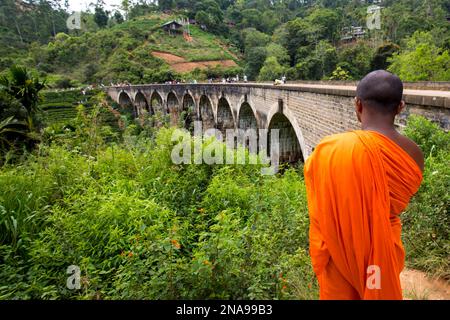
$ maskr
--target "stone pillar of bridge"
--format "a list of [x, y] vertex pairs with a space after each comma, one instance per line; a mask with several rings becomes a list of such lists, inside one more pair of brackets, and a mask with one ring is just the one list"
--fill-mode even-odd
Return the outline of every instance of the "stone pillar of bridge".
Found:
[[143, 93], [139, 91], [136, 95], [135, 98], [135, 106], [138, 116], [144, 116], [148, 114], [149, 106], [148, 102]]
[[165, 114], [166, 112], [163, 102], [163, 100], [159, 93], [155, 91], [151, 94], [150, 100], [149, 113], [152, 115], [159, 115], [161, 116]]
[[167, 121], [168, 123], [168, 114], [167, 109], [164, 105], [163, 99], [162, 98], [160, 94], [156, 91], [154, 91], [151, 96], [150, 102], [149, 111], [152, 116], [152, 122], [154, 126], [159, 127], [163, 126]]
[[270, 150], [270, 144], [272, 132], [271, 129], [279, 129], [279, 152], [280, 156], [279, 159], [280, 163], [289, 163], [293, 164], [299, 162], [299, 161], [303, 162], [304, 160], [299, 142], [297, 136], [293, 127], [289, 120], [281, 113], [276, 113], [272, 118], [269, 125], [269, 137], [268, 142], [269, 146], [268, 150]]

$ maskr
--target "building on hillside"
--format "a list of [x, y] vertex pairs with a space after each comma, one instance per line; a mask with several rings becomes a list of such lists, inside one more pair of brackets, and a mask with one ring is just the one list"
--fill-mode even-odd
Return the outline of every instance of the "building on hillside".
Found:
[[162, 25], [162, 29], [172, 35], [182, 34], [183, 32], [183, 25], [176, 21], [172, 20], [172, 21], [167, 22]]
[[16, 0], [15, 3], [16, 7], [21, 11], [24, 12], [36, 10], [36, 5], [35, 5], [31, 3], [27, 3], [21, 0]]
[[357, 26], [359, 27], [351, 26], [353, 27], [349, 27], [343, 28], [343, 29], [341, 33], [341, 39], [340, 39], [342, 43], [349, 43], [357, 41], [357, 40], [365, 37], [366, 33], [366, 32], [363, 27]]

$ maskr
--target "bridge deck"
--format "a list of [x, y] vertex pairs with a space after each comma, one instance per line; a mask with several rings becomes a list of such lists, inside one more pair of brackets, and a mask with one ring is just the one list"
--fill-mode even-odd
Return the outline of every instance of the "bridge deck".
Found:
[[[404, 92], [405, 95], [411, 95], [430, 96], [443, 97], [450, 98], [450, 91], [434, 90], [425, 90], [409, 89], [405, 89]], [[329, 85], [325, 85], [303, 84], [285, 84], [280, 87], [288, 87], [311, 88], [320, 88], [331, 89], [346, 90], [350, 90], [356, 93], [356, 86], [349, 86]]]
[[[266, 83], [250, 82], [244, 83], [238, 82], [240, 83], [201, 83], [195, 84], [185, 83], [173, 85], [174, 84], [151, 84], [122, 86], [115, 86], [110, 88], [126, 88], [130, 87], [139, 88], [153, 86], [206, 86], [220, 86], [241, 87], [258, 88], [282, 90], [299, 91], [342, 96], [352, 97], [356, 95], [356, 86], [342, 85], [310, 84], [286, 83], [288, 84], [277, 85]], [[426, 105], [448, 108], [450, 108], [450, 91], [440, 90], [430, 90], [404, 89], [404, 98], [406, 102], [411, 104]]]

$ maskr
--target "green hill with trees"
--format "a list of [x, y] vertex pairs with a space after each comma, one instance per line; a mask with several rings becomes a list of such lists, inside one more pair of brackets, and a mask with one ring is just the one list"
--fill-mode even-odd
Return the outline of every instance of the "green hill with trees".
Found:
[[[91, 11], [82, 14], [83, 30], [66, 30], [65, 21], [69, 14], [62, 1], [31, 1], [7, 0], [0, 5], [0, 40], [1, 48], [0, 69], [5, 69], [18, 61], [48, 77], [50, 83], [67, 86], [67, 78], [83, 84], [128, 81], [132, 83], [157, 82], [179, 77], [165, 62], [151, 55], [152, 50], [159, 50], [180, 55], [187, 61], [231, 59], [236, 61], [251, 80], [272, 80], [284, 74], [291, 80], [358, 79], [372, 69], [388, 68], [406, 81], [450, 81], [449, 30], [450, 2], [446, 0], [385, 0], [381, 1], [363, 0], [238, 0], [198, 0], [122, 1], [121, 7], [113, 12], [106, 11], [102, 1], [97, 1]], [[180, 18], [190, 19], [193, 42], [185, 41], [182, 36], [167, 36], [161, 28], [162, 23]], [[367, 8], [375, 2], [381, 6], [381, 30], [366, 30]], [[218, 68], [183, 76], [202, 79], [223, 75], [224, 71]], [[362, 32], [355, 36], [352, 28], [362, 27]]]

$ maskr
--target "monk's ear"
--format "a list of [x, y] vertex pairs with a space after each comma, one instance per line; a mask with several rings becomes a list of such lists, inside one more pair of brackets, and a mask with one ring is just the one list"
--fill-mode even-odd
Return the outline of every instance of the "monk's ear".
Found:
[[404, 100], [403, 99], [397, 109], [396, 115], [400, 114], [403, 110], [404, 110], [405, 106], [406, 105]]
[[362, 111], [363, 108], [361, 99], [357, 97], [355, 97], [355, 110], [359, 121], [361, 121], [361, 117]]

